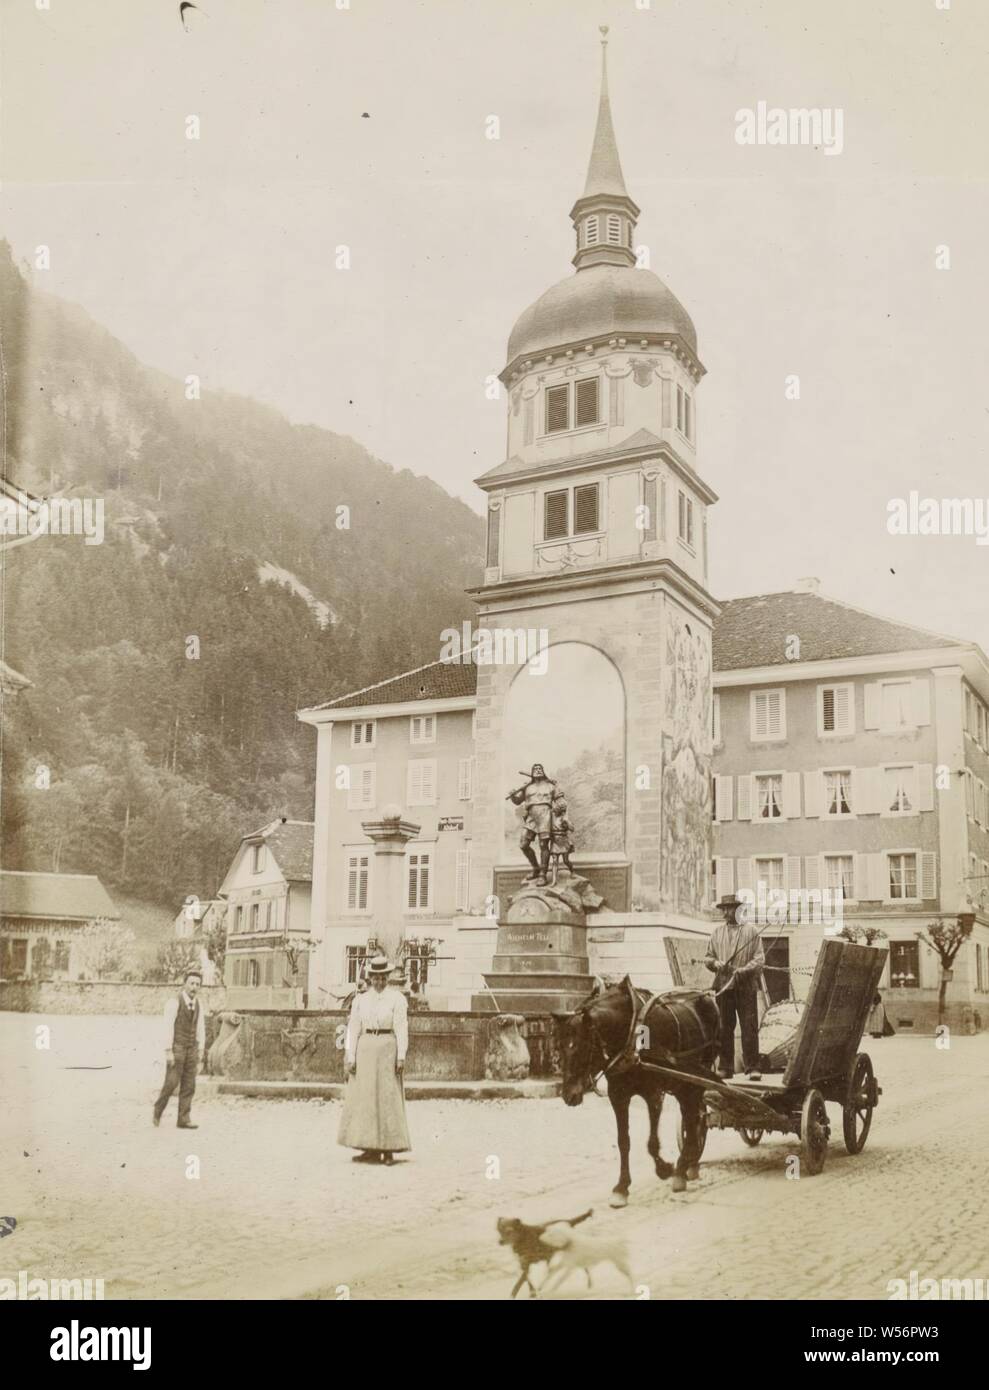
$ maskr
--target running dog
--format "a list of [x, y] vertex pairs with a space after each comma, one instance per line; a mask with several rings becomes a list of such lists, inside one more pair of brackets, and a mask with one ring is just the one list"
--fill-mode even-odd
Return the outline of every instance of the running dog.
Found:
[[[537, 1291], [530, 1274], [532, 1266], [548, 1262], [560, 1249], [560, 1231], [567, 1231], [591, 1217], [592, 1209], [568, 1221], [554, 1221], [539, 1225], [527, 1224], [517, 1218], [498, 1218], [497, 1223], [500, 1244], [510, 1246], [518, 1258], [521, 1272], [508, 1297], [515, 1298], [523, 1284], [528, 1284], [531, 1292], [529, 1297], [537, 1297]], [[557, 1232], [553, 1244], [545, 1243], [542, 1236], [549, 1230]]]
[[541, 1238], [542, 1244], [554, 1251], [547, 1276], [541, 1287], [540, 1294], [544, 1295], [552, 1289], [558, 1288], [574, 1270], [583, 1269], [586, 1275], [588, 1288], [592, 1287], [591, 1269], [600, 1264], [611, 1263], [627, 1279], [631, 1290], [635, 1288], [629, 1265], [627, 1248], [624, 1240], [593, 1235], [575, 1231], [571, 1223], [556, 1223], [544, 1229]]

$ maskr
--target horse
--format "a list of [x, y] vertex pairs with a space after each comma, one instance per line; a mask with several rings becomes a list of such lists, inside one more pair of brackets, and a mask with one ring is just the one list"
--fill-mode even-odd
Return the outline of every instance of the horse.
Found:
[[[553, 1015], [562, 1066], [562, 1097], [568, 1106], [580, 1105], [597, 1077], [604, 1076], [615, 1117], [620, 1158], [620, 1174], [609, 1205], [626, 1207], [631, 1179], [629, 1167], [629, 1107], [632, 1096], [641, 1096], [649, 1109], [648, 1150], [660, 1179], [673, 1178], [672, 1191], [685, 1192], [688, 1180], [696, 1180], [704, 1137], [703, 1086], [658, 1075], [641, 1064], [649, 1062], [713, 1081], [712, 1069], [718, 1050], [720, 1027], [719, 1011], [713, 992], [679, 990], [653, 997], [634, 987], [628, 975], [619, 983], [604, 987], [599, 983], [573, 1013]], [[672, 1094], [680, 1105], [683, 1146], [674, 1166], [661, 1158], [658, 1128], [664, 1094]]]

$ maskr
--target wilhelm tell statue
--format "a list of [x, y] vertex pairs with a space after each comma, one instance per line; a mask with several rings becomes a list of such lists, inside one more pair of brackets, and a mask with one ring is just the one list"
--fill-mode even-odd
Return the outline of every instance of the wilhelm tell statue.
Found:
[[[567, 803], [558, 783], [546, 775], [543, 764], [533, 764], [529, 774], [521, 773], [529, 779], [523, 786], [509, 793], [507, 799], [517, 806], [523, 806], [523, 826], [520, 836], [520, 847], [532, 869], [524, 881], [539, 886], [547, 885], [551, 859], [563, 860], [569, 872], [574, 872], [570, 857], [573, 846], [572, 835], [573, 827], [567, 816]], [[538, 840], [539, 854], [538, 860], [532, 845]]]

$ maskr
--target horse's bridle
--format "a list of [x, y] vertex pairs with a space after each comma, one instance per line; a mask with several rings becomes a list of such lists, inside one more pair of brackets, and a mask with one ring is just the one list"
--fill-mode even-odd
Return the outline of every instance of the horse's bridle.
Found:
[[601, 996], [596, 996], [579, 1010], [584, 1013], [590, 1031], [605, 1065], [595, 1074], [588, 1073], [590, 1077], [591, 1089], [596, 1088], [597, 1082], [608, 1075], [619, 1061], [626, 1059], [627, 1069], [635, 1066], [639, 1060], [634, 1048], [634, 1041], [642, 1004], [630, 980], [626, 975], [623, 984], [627, 984], [631, 1006], [631, 1015], [628, 1035], [622, 1048], [609, 1059], [601, 1035], [589, 1010]]

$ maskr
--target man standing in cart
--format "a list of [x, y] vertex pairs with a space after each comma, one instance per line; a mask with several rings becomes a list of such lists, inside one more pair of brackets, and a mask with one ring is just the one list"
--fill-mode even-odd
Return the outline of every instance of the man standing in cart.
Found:
[[743, 1066], [751, 1081], [761, 1080], [759, 1065], [758, 994], [765, 960], [759, 928], [754, 922], [745, 920], [746, 909], [734, 894], [719, 901], [718, 908], [724, 915], [724, 922], [716, 927], [710, 938], [705, 964], [713, 973], [721, 1024], [718, 1075], [723, 1079], [729, 1079], [734, 1075], [735, 1035], [736, 1018], [740, 1024]]

